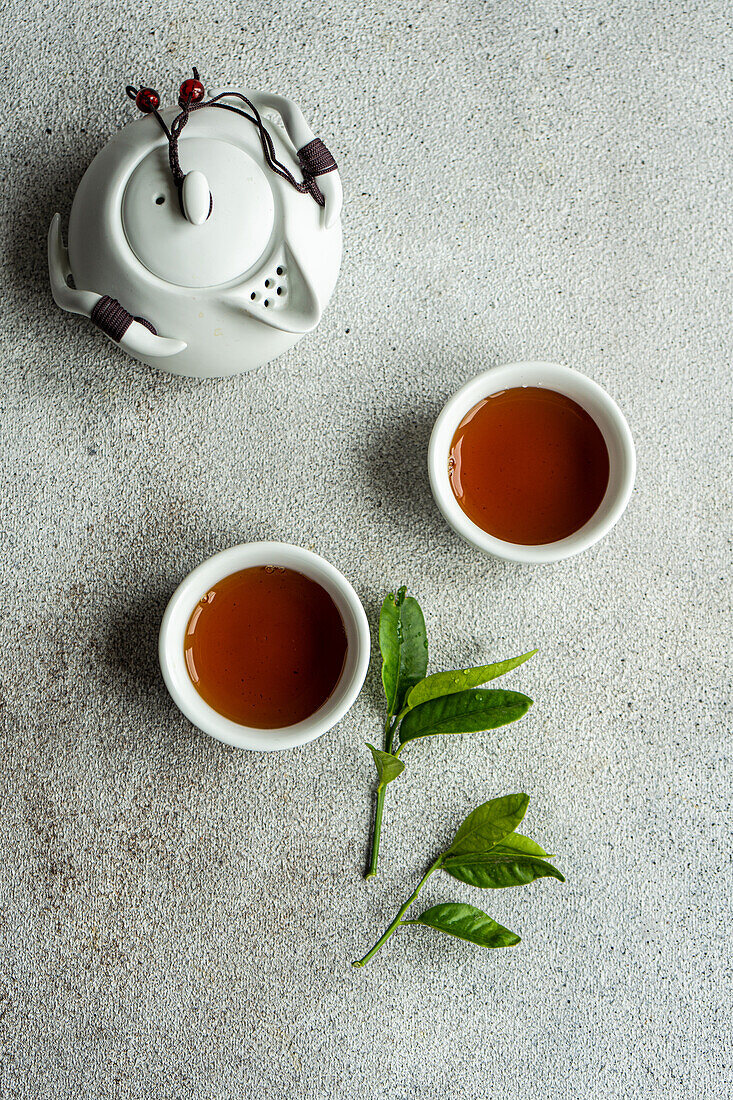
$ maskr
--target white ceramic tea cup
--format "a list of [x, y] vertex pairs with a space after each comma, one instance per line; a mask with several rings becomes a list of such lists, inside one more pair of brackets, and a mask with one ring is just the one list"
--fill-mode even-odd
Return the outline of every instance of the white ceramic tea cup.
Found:
[[[343, 574], [316, 553], [288, 544], [264, 541], [236, 546], [219, 553], [202, 563], [187, 576], [171, 597], [162, 620], [159, 638], [159, 659], [163, 677], [171, 697], [185, 716], [202, 731], [223, 742], [237, 747], [259, 751], [282, 750], [305, 744], [323, 735], [343, 717], [355, 701], [362, 687], [368, 669], [370, 653], [370, 636], [367, 618], [358, 596]], [[331, 596], [342, 618], [347, 638], [347, 654], [342, 674], [331, 696], [313, 715], [293, 725], [277, 729], [260, 729], [239, 724], [223, 716], [205, 702], [190, 679], [186, 666], [184, 644], [186, 628], [196, 605], [212, 586], [234, 572], [251, 567], [269, 565], [295, 570], [317, 582]]]
[[[626, 507], [633, 487], [636, 469], [635, 449], [628, 424], [617, 404], [598, 384], [574, 369], [550, 362], [517, 362], [494, 368], [471, 379], [449, 399], [436, 420], [430, 440], [428, 462], [431, 487], [436, 503], [449, 525], [470, 544], [487, 553], [506, 560], [524, 563], [548, 563], [567, 558], [588, 548], [602, 538], [619, 519]], [[594, 514], [578, 531], [556, 542], [531, 546], [512, 543], [494, 537], [475, 524], [462, 509], [452, 490], [449, 475], [449, 456], [454, 435], [465, 415], [486, 397], [507, 389], [521, 386], [542, 387], [566, 395], [582, 407], [598, 425], [608, 448], [609, 460], [609, 481], [603, 500]]]

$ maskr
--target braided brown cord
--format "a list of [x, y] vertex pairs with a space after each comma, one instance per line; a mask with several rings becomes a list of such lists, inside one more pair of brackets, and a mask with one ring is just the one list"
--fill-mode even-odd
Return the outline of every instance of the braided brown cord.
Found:
[[304, 180], [316, 202], [321, 206], [325, 206], [325, 200], [316, 182], [315, 177], [336, 170], [337, 165], [332, 155], [321, 139], [317, 137], [298, 150], [298, 156], [304, 176]]
[[120, 341], [127, 331], [133, 320], [133, 316], [115, 299], [107, 295], [103, 295], [93, 308], [90, 315], [92, 322], [116, 342]]
[[298, 151], [298, 157], [302, 168], [305, 174], [312, 177], [324, 174], [336, 170], [337, 165], [332, 155], [321, 139], [316, 137]]
[[114, 341], [119, 342], [128, 330], [133, 321], [137, 321], [157, 336], [157, 330], [148, 320], [142, 317], [134, 317], [123, 307], [119, 301], [107, 295], [103, 295], [92, 309], [90, 316], [92, 322]]

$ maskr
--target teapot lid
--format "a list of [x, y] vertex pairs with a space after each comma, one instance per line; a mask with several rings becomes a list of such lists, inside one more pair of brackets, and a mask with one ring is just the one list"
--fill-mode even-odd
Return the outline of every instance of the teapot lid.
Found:
[[271, 238], [276, 218], [276, 207], [272, 187], [263, 169], [244, 148], [225, 139], [192, 135], [181, 140], [181, 159], [204, 178], [210, 190], [210, 211], [202, 224], [195, 224], [184, 215], [178, 189], [170, 170], [167, 145], [158, 144], [141, 159], [128, 178], [122, 201], [122, 221], [126, 238], [137, 259], [153, 274], [168, 283], [184, 287], [201, 288], [223, 284], [239, 278], [261, 259]]

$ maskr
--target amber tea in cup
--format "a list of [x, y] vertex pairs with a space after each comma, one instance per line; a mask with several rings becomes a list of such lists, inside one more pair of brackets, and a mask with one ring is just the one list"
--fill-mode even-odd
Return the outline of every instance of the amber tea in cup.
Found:
[[320, 584], [296, 570], [271, 566], [253, 566], [234, 573], [213, 584], [197, 604], [187, 624], [184, 647], [187, 672], [198, 693], [216, 712], [242, 725], [262, 729], [275, 729], [291, 726], [313, 715], [330, 698], [340, 679], [348, 652], [345, 625], [332, 598]]
[[475, 524], [490, 535], [505, 542], [529, 546], [553, 543], [572, 535], [588, 522], [602, 503], [609, 481], [609, 454], [602, 432], [594, 420], [579, 404], [566, 395], [540, 386], [520, 386], [493, 393], [474, 406], [463, 418], [453, 436], [449, 459], [450, 486], [462, 510]]

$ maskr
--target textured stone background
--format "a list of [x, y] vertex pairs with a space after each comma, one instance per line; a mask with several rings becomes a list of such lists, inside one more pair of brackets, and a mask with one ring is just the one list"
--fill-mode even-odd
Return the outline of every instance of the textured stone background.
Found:
[[[2, 1098], [466, 1098], [721, 1098], [733, 1091], [730, 957], [730, 761], [725, 716], [730, 504], [731, 28], [727, 3], [663, 3], [299, 2], [141, 5], [124, 0], [10, 2], [4, 9], [2, 444], [1, 468], [3, 741], [0, 754]], [[47, 284], [44, 233], [55, 209], [67, 216], [75, 187], [92, 156], [133, 113], [123, 93], [129, 79], [172, 91], [193, 62], [215, 83], [240, 82], [293, 94], [338, 156], [347, 195], [344, 266], [336, 294], [319, 330], [283, 359], [247, 377], [204, 383], [161, 376], [125, 358], [85, 323], [53, 308]], [[434, 666], [504, 657], [537, 644], [541, 655], [511, 678], [537, 702], [527, 719], [501, 731], [421, 746], [389, 803], [381, 878], [363, 882], [372, 768], [362, 741], [377, 736], [379, 696], [375, 666], [358, 703], [335, 731], [302, 751], [258, 757], [224, 747], [199, 734], [174, 710], [158, 675], [154, 644], [160, 613], [177, 582], [205, 556], [233, 543], [269, 536], [316, 548], [353, 580], [373, 623], [384, 591], [406, 579], [425, 607]], [[624, 520], [603, 543], [577, 560], [533, 570], [485, 559], [456, 541], [429, 497], [424, 457], [431, 424], [446, 397], [478, 370], [531, 356], [569, 362], [605, 385], [625, 409], [639, 449], [638, 485]], [[433, 878], [425, 902], [458, 897], [475, 901], [525, 937], [517, 950], [488, 953], [423, 930], [405, 930], [361, 973], [348, 966], [386, 923], [430, 856], [475, 803], [515, 788], [532, 794], [526, 829], [558, 854], [569, 881], [483, 895]]]

